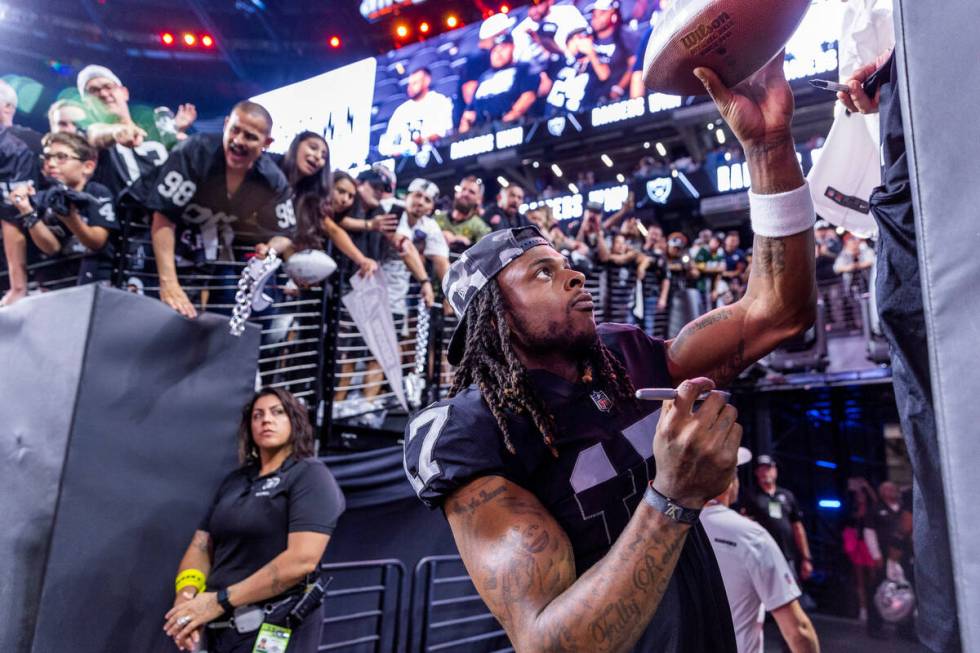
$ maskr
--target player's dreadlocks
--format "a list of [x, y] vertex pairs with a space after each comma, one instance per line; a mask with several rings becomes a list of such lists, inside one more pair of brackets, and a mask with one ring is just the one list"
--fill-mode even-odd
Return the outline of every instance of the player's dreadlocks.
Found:
[[[510, 328], [503, 316], [507, 309], [496, 280], [491, 280], [474, 298], [467, 312], [467, 326], [464, 355], [456, 371], [450, 396], [454, 396], [474, 383], [478, 386], [503, 435], [504, 443], [510, 453], [516, 453], [507, 422], [507, 411], [528, 416], [542, 436], [551, 453], [557, 457], [554, 441], [557, 429], [555, 420], [533, 388], [524, 366], [516, 356], [511, 343]], [[581, 380], [606, 393], [616, 406], [636, 405], [635, 389], [622, 363], [598, 339], [590, 349], [581, 369]]]

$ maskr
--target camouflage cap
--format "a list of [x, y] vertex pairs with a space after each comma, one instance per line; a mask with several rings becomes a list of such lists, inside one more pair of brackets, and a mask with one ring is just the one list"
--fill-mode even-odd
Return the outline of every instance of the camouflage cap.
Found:
[[449, 364], [458, 365], [464, 353], [466, 330], [466, 311], [473, 299], [486, 284], [515, 259], [534, 247], [551, 244], [535, 226], [527, 226], [490, 233], [463, 253], [457, 261], [453, 263], [443, 282], [443, 293], [460, 320], [451, 338], [448, 354]]

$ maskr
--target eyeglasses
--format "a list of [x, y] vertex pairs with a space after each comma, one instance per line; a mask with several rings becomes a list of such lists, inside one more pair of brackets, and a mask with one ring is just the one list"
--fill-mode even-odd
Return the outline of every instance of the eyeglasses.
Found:
[[94, 85], [88, 86], [85, 90], [86, 94], [94, 95], [98, 95], [104, 91], [111, 91], [116, 89], [119, 85], [112, 82], [109, 82], [102, 85]]
[[64, 163], [70, 160], [81, 160], [79, 156], [74, 156], [64, 152], [46, 152], [38, 156], [42, 162], [47, 162], [54, 158], [59, 163]]

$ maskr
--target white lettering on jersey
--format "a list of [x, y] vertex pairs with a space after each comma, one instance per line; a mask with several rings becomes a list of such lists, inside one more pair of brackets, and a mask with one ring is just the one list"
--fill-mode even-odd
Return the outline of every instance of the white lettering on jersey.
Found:
[[439, 465], [432, 458], [432, 452], [436, 442], [444, 427], [448, 418], [449, 405], [427, 409], [414, 418], [410, 424], [407, 439], [405, 443], [406, 450], [416, 437], [421, 429], [428, 425], [429, 429], [424, 437], [420, 451], [417, 467], [417, 474], [412, 474], [408, 468], [407, 457], [403, 462], [406, 473], [417, 494], [421, 493], [429, 481], [441, 471]]
[[218, 259], [219, 248], [222, 244], [230, 245], [234, 237], [234, 231], [231, 224], [240, 220], [237, 216], [223, 212], [214, 213], [210, 208], [199, 205], [194, 202], [187, 206], [182, 215], [182, 220], [187, 223], [199, 225], [199, 230], [201, 241], [201, 245], [205, 253], [205, 260], [212, 261]]
[[190, 201], [196, 192], [197, 188], [196, 184], [189, 180], [185, 180], [179, 172], [172, 170], [166, 174], [163, 180], [157, 187], [157, 191], [161, 196], [170, 200], [176, 207], [182, 207]]
[[574, 67], [565, 67], [559, 72], [546, 101], [552, 105], [566, 110], [570, 112], [576, 112], [580, 110], [590, 79], [589, 73], [578, 73]]
[[512, 88], [515, 82], [517, 71], [517, 67], [509, 67], [497, 71], [490, 77], [482, 81], [479, 85], [475, 94], [475, 99], [482, 99], [503, 94], [509, 92]]

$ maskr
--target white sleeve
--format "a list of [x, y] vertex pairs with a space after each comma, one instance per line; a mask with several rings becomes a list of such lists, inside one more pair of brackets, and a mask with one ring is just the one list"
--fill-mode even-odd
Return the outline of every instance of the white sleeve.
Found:
[[760, 529], [757, 540], [751, 545], [752, 559], [748, 567], [754, 588], [768, 613], [779, 608], [800, 597], [801, 593], [787, 562], [770, 534]]
[[403, 103], [396, 108], [389, 119], [386, 130], [379, 140], [378, 151], [385, 156], [392, 156], [396, 154], [401, 154], [405, 148], [405, 140], [407, 140], [407, 122], [403, 117], [407, 105]]
[[409, 226], [406, 214], [402, 212], [399, 222], [398, 226], [396, 229], [396, 234], [405, 236], [411, 241], [413, 238], [413, 231]]
[[453, 120], [453, 104], [452, 99], [446, 96], [441, 96], [440, 107], [433, 117], [433, 126], [429, 131], [436, 134], [440, 137], [444, 137], [450, 135], [454, 127]]
[[863, 528], [863, 535], [865, 543], [871, 556], [875, 561], [879, 561], [882, 559], [882, 555], [879, 544], [876, 532], [873, 528]]
[[552, 11], [561, 10], [561, 19], [558, 23], [558, 28], [555, 35], [555, 40], [564, 51], [568, 35], [573, 31], [577, 29], [587, 28], [589, 24], [579, 10], [573, 5], [562, 6], [554, 7]]
[[449, 248], [444, 235], [438, 225], [434, 220], [430, 219], [426, 221], [426, 235], [425, 257], [436, 256], [449, 257]]

